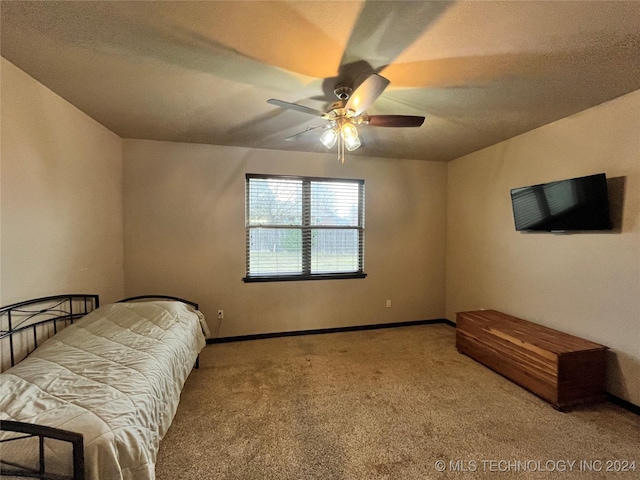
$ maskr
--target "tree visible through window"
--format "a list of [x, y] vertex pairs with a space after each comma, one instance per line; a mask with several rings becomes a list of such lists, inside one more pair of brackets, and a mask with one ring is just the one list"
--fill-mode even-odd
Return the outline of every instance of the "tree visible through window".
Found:
[[257, 175], [248, 174], [246, 178], [246, 241], [247, 271], [244, 281], [259, 281], [336, 278], [361, 278], [365, 276], [363, 268], [364, 230], [364, 181], [355, 180]]

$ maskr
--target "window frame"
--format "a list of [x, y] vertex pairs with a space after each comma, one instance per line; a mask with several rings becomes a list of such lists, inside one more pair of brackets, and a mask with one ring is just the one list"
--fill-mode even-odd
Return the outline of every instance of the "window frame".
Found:
[[[254, 283], [288, 281], [327, 280], [364, 278], [368, 275], [364, 272], [364, 236], [365, 220], [364, 179], [356, 179], [321, 177], [246, 173], [245, 178], [245, 274], [242, 281], [246, 283]], [[262, 179], [302, 181], [302, 219], [301, 226], [265, 225], [250, 225], [249, 183], [251, 179]], [[253, 228], [284, 228], [300, 230], [302, 239], [301, 256], [302, 270], [301, 274], [267, 274], [250, 276], [250, 233]], [[359, 187], [358, 196], [358, 226], [312, 225], [310, 221], [311, 197], [310, 188], [312, 182], [357, 183]], [[311, 273], [312, 231], [323, 229], [342, 229], [358, 231], [358, 270], [350, 272], [333, 272]]]

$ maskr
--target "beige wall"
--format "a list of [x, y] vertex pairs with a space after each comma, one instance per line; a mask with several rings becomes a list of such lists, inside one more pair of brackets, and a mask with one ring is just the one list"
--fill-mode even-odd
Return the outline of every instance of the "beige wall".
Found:
[[1, 163], [0, 304], [4, 305], [35, 297], [65, 293], [99, 293], [103, 301], [112, 301], [123, 295], [122, 168], [122, 140], [10, 63], [1, 59]]
[[[124, 140], [125, 261], [125, 285], [127, 294], [161, 293], [177, 295], [198, 301], [214, 333], [217, 327], [216, 310], [224, 308], [225, 316], [218, 333], [221, 337], [274, 332], [440, 318], [444, 315], [444, 280], [446, 164], [426, 162], [349, 157], [343, 166], [327, 155], [137, 140]], [[241, 281], [245, 273], [244, 182], [246, 173], [265, 173], [365, 179], [366, 194], [365, 279], [256, 283], [245, 284]], [[392, 308], [386, 308], [386, 299], [392, 300]]]
[[[640, 90], [630, 94], [459, 159], [448, 164], [447, 288], [446, 301], [447, 318], [454, 320], [455, 312], [482, 308], [499, 310], [604, 344], [611, 348], [608, 376], [609, 391], [640, 406]], [[509, 192], [510, 188], [602, 172], [609, 177], [626, 177], [622, 228], [610, 233], [586, 233], [563, 235], [517, 233], [514, 228]]]

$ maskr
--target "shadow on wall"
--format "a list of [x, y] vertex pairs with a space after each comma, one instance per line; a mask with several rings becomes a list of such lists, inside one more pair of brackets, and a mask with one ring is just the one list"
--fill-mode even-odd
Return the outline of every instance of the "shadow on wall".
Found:
[[632, 398], [632, 392], [636, 387], [632, 385], [633, 379], [625, 378], [623, 371], [630, 372], [640, 372], [640, 361], [637, 359], [625, 353], [608, 350], [606, 360], [606, 391], [620, 398], [626, 399], [632, 403], [640, 407], [640, 403], [639, 399]]
[[[622, 225], [624, 206], [624, 201], [626, 186], [626, 177], [622, 176], [618, 177], [607, 178], [607, 188], [609, 200], [610, 217], [612, 224], [612, 232], [620, 233], [622, 230]], [[633, 230], [634, 225], [628, 225], [629, 229]], [[633, 214], [630, 218], [634, 218]]]

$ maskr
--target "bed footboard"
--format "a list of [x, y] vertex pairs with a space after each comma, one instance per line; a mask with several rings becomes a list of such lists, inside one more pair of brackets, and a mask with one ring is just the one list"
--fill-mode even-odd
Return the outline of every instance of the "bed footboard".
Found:
[[[13, 421], [0, 420], [0, 430], [6, 432], [15, 432], [15, 435], [3, 436], [0, 443], [19, 442], [26, 439], [37, 438], [39, 445], [39, 456], [38, 467], [34, 468], [16, 463], [4, 457], [0, 459], [0, 476], [35, 478], [43, 480], [47, 479], [66, 480], [85, 480], [84, 465], [84, 450], [82, 434], [45, 426]], [[45, 461], [45, 443], [46, 439], [69, 442], [72, 448], [72, 454], [73, 476], [66, 476], [47, 472]]]
[[129, 302], [136, 301], [147, 301], [155, 299], [162, 300], [170, 300], [179, 301], [186, 304], [190, 305], [197, 310], [199, 309], [199, 305], [197, 303], [187, 300], [183, 299], [179, 297], [164, 295], [143, 295], [139, 296], [136, 296], [123, 299], [118, 301], [117, 303]]

